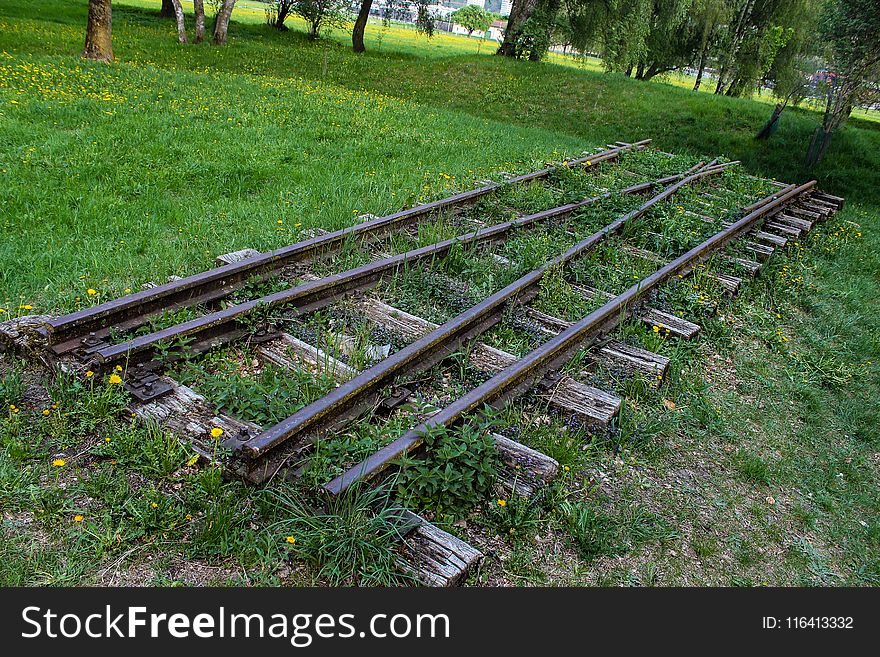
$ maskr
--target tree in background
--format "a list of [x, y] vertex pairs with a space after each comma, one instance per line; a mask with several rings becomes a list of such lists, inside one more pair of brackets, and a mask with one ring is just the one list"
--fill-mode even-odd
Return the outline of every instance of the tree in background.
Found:
[[161, 10], [160, 8], [159, 16], [163, 18], [171, 18], [175, 16], [175, 12], [174, 5], [172, 0], [162, 0]]
[[833, 134], [847, 119], [856, 105], [869, 105], [880, 101], [880, 4], [875, 0], [827, 0], [820, 22], [820, 30], [828, 46], [830, 67], [826, 105], [822, 123], [814, 133], [805, 164], [809, 167], [815, 166], [823, 159]]
[[552, 43], [552, 36], [557, 24], [557, 17], [562, 5], [562, 0], [514, 0], [502, 42], [497, 53], [504, 56], [537, 61], [543, 58]]
[[496, 54], [508, 57], [518, 57], [518, 44], [521, 38], [523, 26], [534, 11], [539, 0], [513, 0], [508, 18], [508, 22], [504, 34], [502, 42]]
[[719, 70], [715, 93], [731, 96], [741, 96], [750, 93], [771, 68], [777, 55], [794, 36], [794, 26], [800, 22], [798, 17], [816, 0], [727, 0], [731, 17], [720, 34], [718, 47], [719, 57]]
[[293, 0], [292, 7], [293, 12], [305, 20], [309, 27], [308, 37], [313, 40], [318, 39], [321, 29], [328, 27], [343, 27], [346, 22], [346, 16], [343, 11], [347, 4], [347, 0]]
[[[205, 28], [205, 19], [204, 0], [193, 0], [195, 19], [195, 33], [193, 43], [200, 43], [204, 40]], [[180, 43], [184, 44], [188, 43], [185, 21], [185, 17], [182, 6], [181, 0], [171, 0], [177, 25], [178, 35], [178, 39]]]
[[89, 0], [89, 4], [85, 45], [81, 57], [106, 62], [113, 61], [112, 40], [112, 9], [111, 0]]
[[293, 12], [293, 7], [295, 0], [270, 0], [265, 9], [267, 24], [280, 30], [285, 31], [289, 28], [284, 24], [287, 19]]
[[372, 5], [373, 0], [362, 0], [359, 11], [354, 24], [352, 34], [352, 41], [353, 51], [356, 53], [365, 52], [364, 34]]
[[[389, 0], [385, 7], [385, 15], [383, 20], [387, 22], [390, 17], [396, 14], [409, 14], [415, 8], [415, 23], [418, 33], [424, 34], [430, 39], [434, 32], [434, 17], [429, 10], [430, 0]], [[353, 52], [365, 52], [364, 35], [373, 0], [362, 0], [352, 31], [352, 40]]]
[[710, 56], [716, 49], [721, 28], [730, 20], [730, 0], [695, 0], [689, 13], [690, 31], [697, 36], [698, 44], [695, 63], [697, 74], [693, 90], [698, 91], [701, 85], [704, 72]]
[[482, 7], [477, 5], [467, 5], [458, 9], [450, 15], [450, 20], [467, 30], [469, 37], [475, 31], [487, 32], [495, 16]]
[[814, 3], [804, 3], [803, 10], [796, 15], [794, 26], [790, 28], [792, 36], [778, 52], [772, 65], [762, 81], [763, 85], [770, 86], [777, 101], [769, 120], [756, 135], [756, 139], [767, 140], [777, 128], [780, 117], [789, 105], [797, 106], [811, 94], [813, 74], [822, 67], [817, 29], [818, 12], [821, 8]]
[[228, 26], [236, 0], [217, 0], [218, 9], [215, 15], [212, 41], [214, 45], [225, 45], [227, 41], [228, 30]]
[[651, 4], [641, 56], [636, 63], [635, 78], [641, 80], [650, 80], [658, 75], [673, 71], [690, 63], [698, 46], [697, 35], [689, 29], [688, 17], [694, 0], [654, 0]]

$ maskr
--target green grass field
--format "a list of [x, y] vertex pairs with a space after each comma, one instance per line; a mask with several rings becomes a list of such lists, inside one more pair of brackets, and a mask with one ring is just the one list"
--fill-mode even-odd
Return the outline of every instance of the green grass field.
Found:
[[[263, 250], [296, 241], [308, 228], [339, 228], [365, 212], [381, 214], [472, 186], [473, 181], [525, 170], [613, 141], [653, 138], [655, 147], [688, 155], [740, 159], [748, 172], [792, 183], [816, 176], [823, 190], [847, 197], [847, 208], [801, 246], [782, 255], [730, 308], [731, 326], [707, 337], [682, 360], [679, 383], [634, 405], [623, 417], [626, 440], [616, 450], [596, 445], [572, 458], [571, 484], [579, 493], [578, 521], [547, 520], [548, 544], [512, 542], [474, 583], [874, 585], [880, 583], [880, 435], [880, 255], [880, 123], [855, 118], [836, 136], [824, 163], [812, 173], [801, 166], [818, 115], [809, 110], [787, 110], [777, 133], [765, 144], [751, 139], [771, 111], [765, 102], [695, 94], [674, 84], [648, 84], [555, 61], [539, 65], [489, 56], [491, 45], [442, 34], [429, 42], [410, 29], [369, 25], [366, 55], [353, 56], [341, 31], [312, 44], [296, 22], [286, 34], [268, 28], [254, 2], [237, 8], [227, 48], [177, 45], [173, 22], [157, 19], [158, 1], [114, 2], [114, 64], [80, 61], [87, 2], [5, 0], [0, 8], [0, 316], [61, 312], [120, 295], [145, 283], [209, 268], [216, 254], [247, 247]], [[250, 524], [268, 505], [241, 485], [219, 482], [212, 470], [190, 474], [176, 498], [150, 487], [143, 518], [128, 506], [129, 482], [116, 471], [103, 471], [82, 482], [29, 443], [21, 415], [11, 411], [0, 422], [0, 496], [4, 533], [0, 584], [157, 583], [302, 583], [326, 580], [298, 561], [287, 567], [275, 528]], [[189, 456], [160, 437], [123, 434], [113, 455], [141, 480], [163, 482]], [[220, 507], [245, 510], [238, 518], [211, 516], [197, 534], [172, 532], [183, 513], [221, 514]], [[75, 426], [97, 422], [118, 408], [113, 394], [100, 393]], [[108, 513], [85, 528], [73, 519], [94, 497], [125, 510]], [[40, 415], [40, 403], [10, 402], [19, 388], [6, 370], [0, 398]], [[591, 546], [588, 555], [560, 547], [571, 535]], [[41, 429], [62, 442], [73, 422]], [[549, 433], [535, 436], [536, 447], [554, 449]], [[634, 516], [632, 501], [645, 499], [648, 507]], [[149, 576], [134, 575], [149, 560]]]

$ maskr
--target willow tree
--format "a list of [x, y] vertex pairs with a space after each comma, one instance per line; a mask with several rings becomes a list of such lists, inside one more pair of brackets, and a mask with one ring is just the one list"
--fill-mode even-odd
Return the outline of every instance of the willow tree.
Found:
[[768, 121], [756, 135], [756, 139], [766, 140], [773, 134], [785, 109], [790, 106], [797, 106], [810, 95], [812, 87], [812, 77], [815, 72], [823, 67], [822, 52], [818, 30], [818, 15], [820, 7], [810, 1], [803, 4], [803, 10], [793, 17], [793, 25], [790, 38], [777, 54], [773, 63], [762, 81], [772, 88], [773, 95], [777, 101]]
[[111, 0], [89, 0], [87, 26], [85, 46], [82, 52], [82, 57], [105, 62], [113, 61], [112, 40], [112, 9]]
[[698, 46], [699, 39], [696, 33], [690, 29], [688, 19], [694, 0], [653, 0], [643, 52], [636, 66], [635, 77], [640, 80], [649, 80], [658, 75], [676, 70], [690, 63]]
[[795, 31], [802, 15], [815, 0], [728, 0], [731, 17], [721, 32], [718, 49], [719, 53], [718, 67], [719, 71], [715, 93], [731, 96], [748, 95], [773, 66], [777, 55], [795, 35]]
[[692, 33], [696, 35], [698, 44], [694, 62], [697, 72], [696, 78], [693, 90], [698, 91], [701, 85], [705, 69], [708, 63], [710, 55], [716, 50], [720, 33], [723, 27], [730, 19], [730, 2], [726, 0], [695, 0], [689, 13], [690, 29]]
[[875, 0], [828, 0], [822, 16], [821, 31], [829, 47], [829, 58], [833, 76], [828, 87], [828, 95], [822, 124], [814, 133], [806, 164], [811, 167], [817, 164], [823, 159], [834, 132], [843, 125], [857, 105], [870, 106], [880, 101], [880, 4]]

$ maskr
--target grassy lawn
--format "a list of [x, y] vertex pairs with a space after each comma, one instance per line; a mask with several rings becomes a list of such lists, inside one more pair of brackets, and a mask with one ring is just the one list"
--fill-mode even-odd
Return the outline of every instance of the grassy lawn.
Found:
[[[810, 173], [801, 164], [818, 117], [812, 110], [787, 110], [773, 139], [759, 144], [751, 138], [770, 114], [766, 102], [694, 94], [675, 85], [647, 84], [557, 61], [539, 65], [490, 57], [491, 44], [442, 34], [430, 42], [403, 27], [369, 25], [366, 55], [350, 54], [343, 31], [312, 44], [296, 22], [286, 34], [269, 29], [256, 2], [237, 8], [228, 48], [177, 45], [173, 22], [156, 19], [157, 1], [114, 2], [114, 65], [80, 61], [87, 2], [5, 0], [0, 9], [0, 316], [58, 312], [117, 296], [146, 282], [206, 269], [217, 254], [248, 247], [264, 250], [297, 241], [307, 229], [345, 227], [360, 213], [381, 214], [470, 187], [474, 181], [528, 169], [616, 140], [654, 139], [655, 147], [692, 157], [721, 155], [742, 161], [745, 171], [793, 183], [817, 176], [824, 191], [847, 197], [847, 208], [801, 243], [776, 256], [755, 283], [721, 307], [696, 344], [644, 343], [673, 357], [675, 375], [657, 391], [626, 388], [627, 403], [613, 440], [576, 442], [541, 409], [518, 405], [500, 422], [529, 428], [525, 440], [569, 467], [547, 513], [520, 521], [529, 528], [512, 537], [495, 509], [483, 511], [471, 523], [494, 552], [472, 584], [867, 585], [880, 584], [880, 321], [880, 123], [855, 118], [836, 136], [823, 165]], [[0, 358], [0, 509], [3, 513], [2, 584], [223, 583], [292, 584], [336, 581], [315, 566], [306, 545], [285, 542], [298, 508], [277, 491], [255, 491], [191, 464], [188, 449], [154, 430], [118, 420], [122, 399], [113, 387], [60, 380], [47, 390], [21, 364]], [[317, 391], [271, 371], [234, 388], [222, 353], [208, 382], [220, 392], [307, 398]], [[275, 407], [256, 410], [273, 418]]]

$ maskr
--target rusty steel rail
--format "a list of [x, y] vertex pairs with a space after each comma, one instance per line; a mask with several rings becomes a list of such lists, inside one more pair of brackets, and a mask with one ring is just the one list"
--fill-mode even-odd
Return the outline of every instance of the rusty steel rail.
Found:
[[[678, 180], [690, 174], [691, 170], [685, 173], [633, 186], [617, 192], [609, 192], [475, 231], [367, 264], [350, 270], [312, 281], [257, 299], [232, 306], [183, 323], [113, 345], [95, 347], [90, 354], [90, 364], [95, 368], [101, 368], [126, 359], [130, 365], [148, 360], [157, 347], [174, 341], [189, 340], [188, 349], [196, 353], [238, 338], [247, 333], [238, 323], [259, 309], [269, 309], [281, 306], [303, 313], [320, 309], [355, 291], [363, 291], [375, 285], [386, 275], [404, 265], [431, 258], [443, 257], [455, 245], [475, 244], [503, 239], [511, 230], [536, 224], [549, 219], [567, 215], [581, 208], [617, 194], [629, 194], [641, 192], [672, 180]], [[706, 167], [700, 175], [709, 175], [735, 163]]]
[[[307, 262], [339, 248], [350, 237], [364, 235], [379, 237], [437, 211], [469, 204], [490, 193], [504, 187], [545, 178], [557, 168], [549, 167], [500, 182], [487, 184], [481, 187], [309, 239], [237, 262], [219, 267], [110, 301], [47, 321], [42, 333], [56, 355], [72, 352], [82, 347], [96, 344], [109, 334], [110, 329], [127, 330], [143, 325], [150, 317], [168, 310], [179, 309], [224, 298], [253, 277], [266, 277], [292, 263]], [[633, 144], [614, 148], [570, 161], [568, 166], [581, 164], [590, 167], [618, 157], [621, 152], [644, 148], [651, 140], [643, 140]]]
[[398, 458], [410, 452], [421, 444], [425, 433], [431, 427], [449, 427], [462, 420], [467, 414], [478, 412], [485, 406], [500, 407], [566, 363], [577, 349], [594, 341], [614, 328], [629, 315], [646, 294], [675, 275], [688, 273], [697, 264], [706, 260], [717, 250], [750, 229], [763, 219], [776, 213], [788, 202], [811, 190], [816, 183], [812, 181], [800, 186], [792, 185], [764, 199], [762, 204], [726, 228], [643, 279], [581, 320], [575, 323], [501, 372], [446, 407], [426, 421], [390, 443], [324, 486], [325, 490], [334, 495], [344, 491], [357, 481], [377, 474]]
[[[541, 279], [549, 269], [561, 266], [590, 251], [603, 240], [622, 231], [624, 227], [688, 184], [723, 171], [729, 165], [715, 166], [710, 165], [687, 176], [646, 201], [639, 207], [623, 215], [535, 270], [528, 273], [499, 291], [388, 357], [277, 424], [254, 436], [243, 440], [233, 437], [224, 446], [238, 450], [249, 459], [255, 459], [285, 443], [295, 445], [360, 413], [376, 401], [382, 388], [403, 372], [410, 374], [427, 369], [457, 350], [464, 343], [487, 330], [497, 323], [510, 303], [524, 304], [536, 296]], [[251, 479], [260, 479], [266, 472], [263, 467], [248, 471]]]

